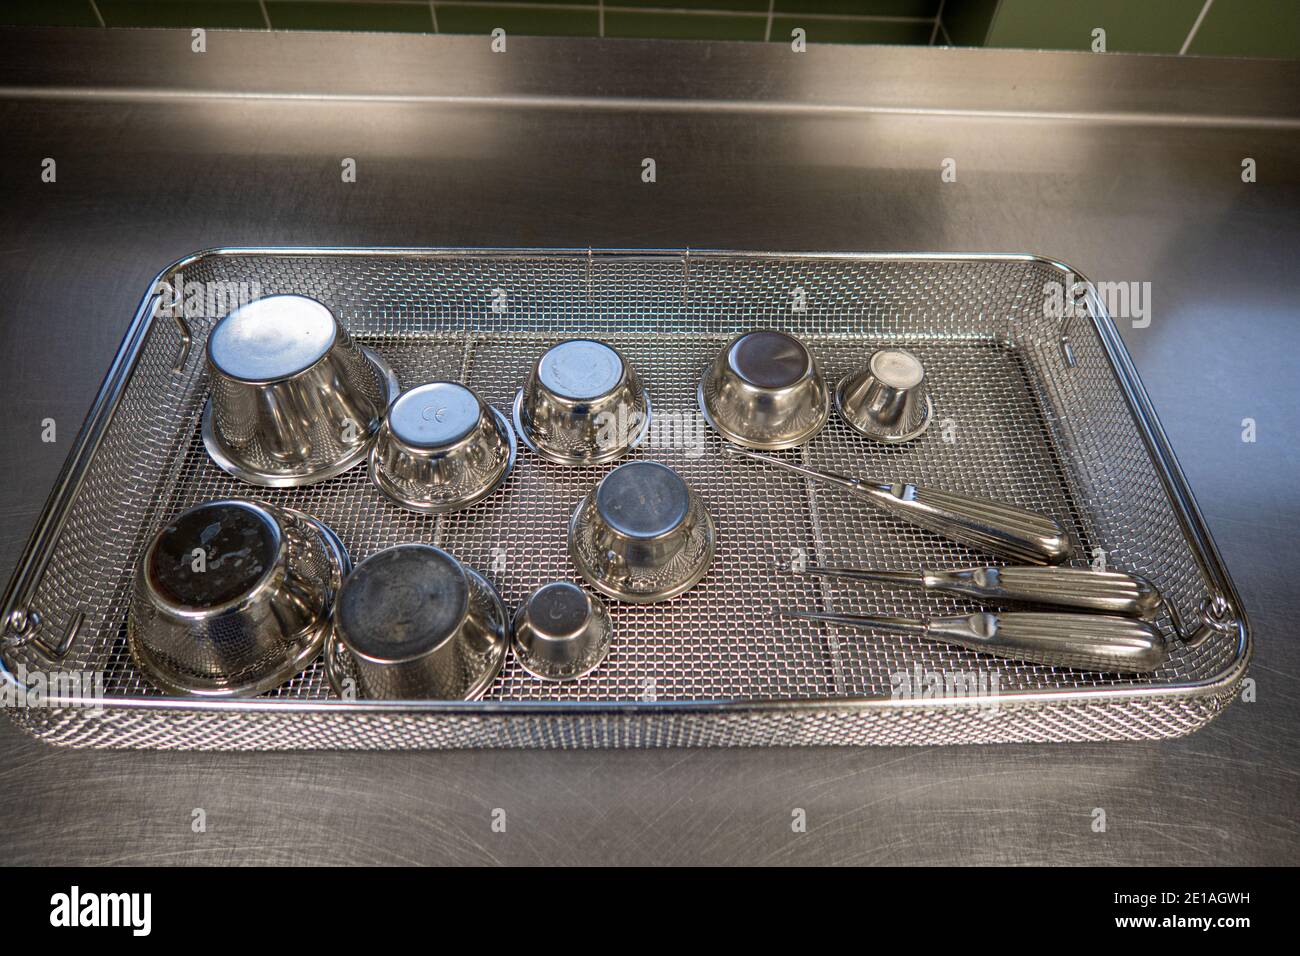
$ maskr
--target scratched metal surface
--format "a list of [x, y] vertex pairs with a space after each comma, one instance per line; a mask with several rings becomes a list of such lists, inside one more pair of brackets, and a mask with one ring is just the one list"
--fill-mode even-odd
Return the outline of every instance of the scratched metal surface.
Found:
[[[469, 39], [224, 36], [201, 75], [178, 64], [179, 35], [147, 32], [44, 35], [0, 32], [0, 84], [0, 112], [12, 160], [1, 167], [0, 384], [9, 412], [0, 419], [0, 574], [8, 575], [142, 288], [158, 265], [202, 246], [274, 244], [660, 246], [956, 251], [1036, 249], [1077, 265], [1095, 279], [1152, 281], [1155, 311], [1149, 328], [1120, 327], [1253, 620], [1258, 696], [1187, 739], [1149, 743], [888, 750], [295, 754], [94, 753], [50, 749], [0, 722], [1, 859], [11, 863], [784, 862], [1296, 863], [1300, 704], [1296, 593], [1276, 556], [1289, 554], [1300, 520], [1295, 488], [1300, 427], [1295, 377], [1300, 155], [1295, 112], [1296, 66], [1113, 56], [1101, 64], [1074, 54], [819, 49], [810, 64], [785, 73], [777, 51], [716, 45], [609, 42], [577, 48], [562, 40], [514, 44], [509, 65], [480, 63]], [[348, 71], [320, 73], [348, 39], [370, 82], [463, 95], [491, 87], [499, 100], [470, 105], [417, 95], [395, 100], [196, 99], [120, 91], [112, 98], [38, 92], [78, 82], [72, 64], [93, 63], [104, 86], [153, 86], [148, 69], [166, 70], [179, 86], [353, 82]], [[604, 109], [597, 103], [534, 103], [508, 96], [637, 72], [663, 76], [660, 103]], [[59, 183], [43, 186], [35, 172], [46, 155], [59, 158]], [[680, 103], [693, 88], [733, 102], [725, 108]], [[357, 184], [338, 182], [339, 156], [359, 156]], [[428, 61], [447, 60], [446, 74], [420, 75], [410, 44]], [[639, 160], [656, 156], [659, 182], [641, 185]], [[1260, 182], [1240, 183], [1241, 157], [1257, 158]], [[938, 162], [958, 158], [958, 183], [940, 184]], [[268, 53], [275, 46], [274, 70], [237, 69]], [[39, 442], [42, 418], [57, 420], [58, 442]], [[1240, 441], [1244, 417], [1257, 420], [1258, 441]], [[791, 832], [793, 809], [807, 810], [807, 833]], [[1107, 833], [1089, 827], [1096, 807], [1107, 810]], [[193, 809], [206, 810], [207, 833], [192, 832]], [[491, 831], [493, 809], [507, 811], [506, 833]], [[779, 107], [736, 108], [759, 97]]]

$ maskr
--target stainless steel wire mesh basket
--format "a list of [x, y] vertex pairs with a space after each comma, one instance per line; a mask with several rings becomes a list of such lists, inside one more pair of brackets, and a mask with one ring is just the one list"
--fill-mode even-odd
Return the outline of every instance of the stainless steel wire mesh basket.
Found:
[[[1084, 282], [1072, 317], [1044, 309], [1044, 289], [1079, 279], [1067, 267], [1032, 256], [911, 256], [575, 250], [233, 249], [195, 254], [166, 269], [146, 295], [4, 599], [4, 661], [10, 682], [54, 672], [95, 673], [105, 696], [92, 703], [50, 691], [39, 704], [10, 710], [17, 723], [44, 740], [70, 746], [239, 749], [927, 744], [1156, 738], [1187, 734], [1214, 717], [1236, 693], [1250, 653], [1245, 616], [1118, 335], [1094, 290]], [[331, 525], [357, 560], [400, 541], [435, 542], [490, 577], [511, 606], [547, 580], [575, 577], [564, 544], [567, 516], [609, 466], [564, 467], [524, 454], [505, 486], [470, 510], [440, 517], [397, 510], [355, 469], [311, 488], [251, 489], [218, 469], [205, 454], [198, 425], [208, 386], [202, 349], [226, 291], [257, 294], [296, 293], [316, 297], [393, 366], [404, 387], [437, 379], [459, 379], [504, 412], [536, 355], [564, 337], [598, 337], [616, 346], [644, 376], [659, 425], [635, 454], [668, 462], [704, 497], [718, 525], [717, 558], [703, 583], [669, 603], [643, 606], [612, 603], [616, 640], [601, 669], [569, 684], [543, 683], [511, 660], [480, 702], [358, 702], [334, 697], [319, 661], [278, 689], [254, 700], [212, 701], [168, 698], [142, 678], [125, 647], [125, 619], [132, 572], [147, 540], [170, 516], [204, 499], [243, 495], [300, 509]], [[725, 458], [695, 411], [695, 386], [710, 357], [736, 333], [755, 326], [782, 327], [809, 343], [832, 383], [885, 343], [903, 344], [926, 363], [936, 420], [925, 438], [902, 446], [865, 442], [837, 418], [797, 455], [813, 466], [970, 492], [1057, 514], [1069, 524], [1081, 567], [1103, 555], [1108, 566], [1148, 576], [1190, 620], [1209, 607], [1221, 627], [1195, 648], [1173, 642], [1169, 661], [1154, 674], [1120, 677], [997, 660], [952, 647], [775, 619], [776, 604], [897, 615], [956, 613], [975, 608], [956, 597], [820, 581], [791, 573], [792, 561], [902, 568], [988, 563], [989, 558], [811, 485]], [[154, 314], [163, 287], [204, 292], [187, 317]]]

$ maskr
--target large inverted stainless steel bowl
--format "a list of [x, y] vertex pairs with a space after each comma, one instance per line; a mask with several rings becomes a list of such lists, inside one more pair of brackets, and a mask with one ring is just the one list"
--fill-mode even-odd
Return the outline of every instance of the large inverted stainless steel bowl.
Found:
[[348, 555], [334, 533], [316, 519], [295, 510], [245, 500], [229, 499], [207, 502], [182, 512], [153, 537], [137, 571], [128, 617], [128, 645], [138, 665], [151, 681], [170, 693], [215, 697], [251, 696], [272, 689], [302, 670], [319, 652], [328, 629], [342, 580], [349, 568]]
[[207, 339], [206, 352], [212, 390], [203, 414], [202, 433], [206, 449], [217, 466], [246, 482], [259, 486], [280, 487], [307, 485], [338, 475], [366, 458], [386, 409], [399, 392], [395, 375], [378, 355], [355, 342], [328, 308], [315, 300], [294, 294], [261, 298], [234, 310], [217, 322]]

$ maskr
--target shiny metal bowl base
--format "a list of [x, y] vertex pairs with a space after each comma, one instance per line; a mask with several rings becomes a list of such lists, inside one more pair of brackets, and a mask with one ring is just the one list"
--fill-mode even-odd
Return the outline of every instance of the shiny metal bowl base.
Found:
[[649, 396], [635, 371], [615, 348], [597, 340], [575, 339], [555, 344], [538, 358], [513, 403], [513, 422], [520, 439], [530, 450], [549, 462], [568, 465], [601, 464], [617, 459], [638, 446], [649, 432], [653, 412]]
[[885, 443], [901, 443], [915, 439], [926, 431], [933, 416], [933, 408], [924, 367], [915, 355], [904, 349], [890, 348], [876, 351], [870, 358], [866, 367], [841, 379], [835, 391], [835, 403], [838, 413], [851, 428], [868, 438]]
[[311, 484], [340, 474], [364, 459], [372, 444], [384, 412], [399, 391], [395, 374], [377, 354], [355, 342], [325, 305], [304, 296], [285, 295], [262, 298], [233, 311], [216, 323], [207, 340], [207, 363], [212, 390], [202, 416], [202, 436], [209, 455], [219, 467], [245, 482], [266, 487], [291, 487]]
[[697, 400], [704, 419], [728, 441], [746, 447], [767, 450], [787, 449], [807, 442], [821, 431], [829, 417], [830, 399], [821, 371], [810, 350], [796, 337], [777, 330], [759, 329], [738, 335], [715, 357], [697, 387]]
[[569, 554], [580, 574], [603, 594], [626, 602], [647, 603], [670, 599], [693, 587], [707, 573], [717, 541], [714, 523], [703, 500], [668, 466], [652, 461], [632, 461], [612, 470], [576, 508], [569, 524]]
[[389, 407], [369, 458], [369, 476], [380, 492], [401, 507], [417, 512], [438, 514], [452, 512], [472, 506], [495, 491], [507, 479], [517, 455], [517, 440], [503, 414], [482, 402], [472, 390], [456, 382], [434, 382], [407, 390]]
[[333, 689], [341, 698], [446, 700], [477, 699], [488, 689], [503, 665], [510, 644], [509, 619], [503, 602], [490, 582], [446, 552], [428, 544], [404, 544], [382, 550], [362, 561], [344, 583], [335, 617], [333, 632], [326, 644], [326, 672]]
[[512, 645], [516, 659], [524, 670], [540, 679], [554, 681], [572, 680], [590, 673], [602, 663], [608, 652], [613, 634], [612, 621], [604, 603], [568, 580], [545, 584], [533, 592], [517, 610], [514, 617]]
[[349, 556], [337, 536], [320, 521], [293, 509], [235, 499], [208, 502], [181, 513], [152, 539], [138, 570], [128, 617], [128, 645], [135, 662], [150, 681], [168, 693], [212, 697], [247, 697], [273, 689], [303, 670], [320, 652], [343, 578], [350, 569]]

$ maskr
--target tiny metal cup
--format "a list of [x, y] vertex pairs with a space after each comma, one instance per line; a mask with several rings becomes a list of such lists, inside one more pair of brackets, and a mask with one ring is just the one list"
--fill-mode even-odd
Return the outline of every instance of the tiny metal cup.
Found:
[[210, 501], [184, 511], [154, 536], [138, 568], [128, 618], [128, 642], [134, 658], [148, 678], [168, 692], [213, 697], [251, 696], [274, 688], [303, 669], [320, 650], [349, 558], [334, 533], [313, 518], [290, 509], [236, 499]]
[[[509, 642], [507, 614], [494, 588], [483, 577], [440, 548], [421, 544], [405, 544], [382, 550], [360, 562], [343, 584], [335, 617], [333, 635], [327, 646], [327, 672], [340, 696], [376, 699], [473, 699], [483, 694], [501, 668]], [[351, 678], [356, 687], [345, 686]]]
[[539, 357], [515, 399], [513, 411], [515, 428], [525, 445], [544, 459], [559, 464], [576, 465], [604, 463], [619, 458], [638, 445], [649, 431], [652, 412], [649, 397], [636, 372], [613, 346], [595, 340], [577, 339], [557, 343]]
[[570, 522], [569, 541], [570, 556], [585, 579], [604, 594], [626, 601], [645, 603], [672, 598], [693, 586], [706, 574], [715, 546], [714, 526], [705, 504], [675, 471], [654, 461], [632, 461], [612, 470], [579, 505]]
[[866, 367], [843, 378], [836, 389], [835, 400], [837, 411], [849, 426], [868, 438], [885, 443], [902, 443], [918, 437], [927, 429], [932, 417], [932, 405], [928, 392], [928, 383], [923, 365], [913, 353], [899, 348], [880, 349], [872, 355]]
[[513, 646], [516, 658], [526, 671], [542, 679], [555, 681], [575, 679], [593, 671], [605, 659], [612, 637], [612, 622], [604, 603], [573, 583], [560, 581], [544, 585], [532, 593], [516, 612], [513, 624]]
[[385, 496], [407, 510], [428, 513], [446, 513], [467, 508], [492, 493], [506, 478], [515, 460], [517, 445], [513, 431], [502, 414], [481, 401], [472, 390], [456, 382], [436, 382], [414, 387], [395, 400], [386, 413], [369, 460], [369, 477]]
[[810, 350], [796, 337], [777, 330], [760, 329], [738, 335], [719, 353], [704, 374], [696, 392], [703, 417], [728, 441], [749, 448], [772, 450], [793, 447], [807, 442], [823, 428], [829, 415], [830, 400], [822, 373]]
[[398, 392], [396, 377], [378, 355], [355, 342], [328, 308], [316, 300], [296, 295], [277, 295], [256, 300], [232, 311], [216, 323], [208, 337], [206, 353], [212, 388], [202, 421], [203, 440], [210, 456], [220, 468], [251, 484], [276, 487], [305, 486], [337, 475], [361, 461], [369, 451], [385, 409]]

